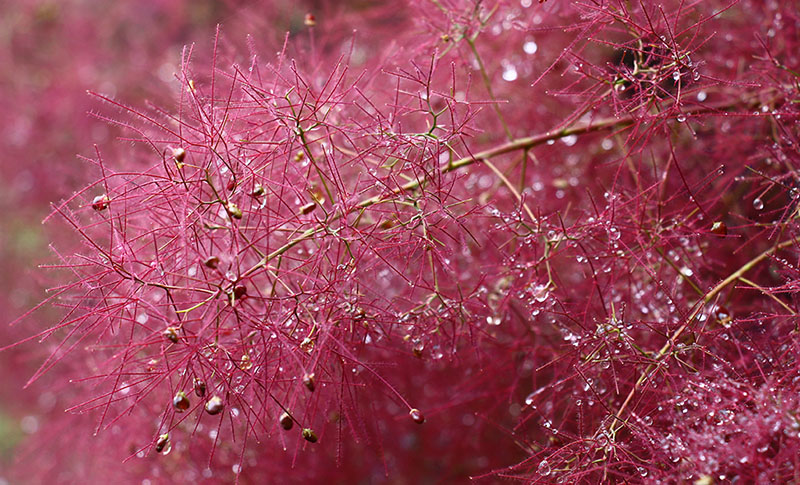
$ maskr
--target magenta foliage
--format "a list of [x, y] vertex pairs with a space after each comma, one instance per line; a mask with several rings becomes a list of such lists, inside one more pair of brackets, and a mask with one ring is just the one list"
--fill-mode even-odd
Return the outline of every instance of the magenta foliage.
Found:
[[224, 41], [242, 34], [227, 25], [207, 53], [184, 48], [172, 107], [138, 107], [109, 94], [96, 94], [107, 106], [96, 115], [120, 128], [135, 146], [86, 158], [98, 178], [52, 211], [84, 240], [79, 251], [59, 252], [57, 267], [72, 272], [50, 299], [66, 309], [55, 328], [62, 340], [36, 374], [71, 372], [86, 393], [71, 410], [89, 415], [100, 434], [85, 451], [113, 450], [101, 459], [122, 464], [72, 472], [184, 481], [297, 482], [335, 475], [340, 482], [429, 483], [508, 479], [537, 483], [651, 483], [784, 482], [799, 479], [797, 398], [797, 198], [800, 17], [790, 3], [724, 0], [523, 2], [415, 1], [387, 5], [328, 6], [297, 13], [283, 46], [253, 34], [244, 51]]

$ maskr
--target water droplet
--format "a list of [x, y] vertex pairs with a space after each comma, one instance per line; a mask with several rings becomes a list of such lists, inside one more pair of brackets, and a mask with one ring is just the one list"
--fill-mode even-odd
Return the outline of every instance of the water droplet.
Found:
[[546, 460], [542, 460], [539, 465], [537, 469], [538, 474], [544, 476], [548, 476], [550, 475], [552, 471], [551, 467], [547, 461]]
[[707, 93], [704, 91], [699, 91], [696, 96], [698, 101], [702, 102], [706, 100], [707, 98]]
[[533, 288], [532, 293], [533, 297], [536, 301], [540, 303], [544, 302], [548, 298], [549, 294], [549, 290], [548, 285], [537, 285]]
[[675, 82], [679, 81], [679, 80], [681, 76], [680, 70], [674, 70], [672, 74], [672, 78]]
[[681, 113], [676, 118], [676, 120], [680, 123], [681, 123], [685, 122], [687, 118], [686, 115], [685, 115]]
[[608, 229], [608, 233], [609, 239], [614, 240], [619, 240], [621, 235], [619, 230], [615, 227], [614, 228], [613, 226]]
[[499, 316], [486, 316], [486, 321], [488, 325], [497, 326], [501, 324], [502, 320], [503, 319]]
[[525, 53], [530, 55], [535, 54], [538, 50], [538, 46], [535, 42], [531, 40], [532, 41], [526, 41], [523, 46], [523, 49]]
[[409, 411], [409, 415], [414, 422], [418, 424], [423, 424], [425, 420], [424, 416], [420, 410], [415, 408], [413, 408]]
[[755, 209], [760, 211], [761, 210], [764, 208], [764, 204], [762, 200], [759, 198], [755, 198], [753, 201], [753, 206]]
[[578, 139], [577, 135], [569, 135], [562, 138], [561, 139], [562, 143], [563, 143], [568, 146], [572, 146], [575, 145]]
[[506, 81], [510, 82], [514, 81], [518, 78], [518, 74], [516, 68], [511, 64], [507, 64], [504, 68], [502, 75], [502, 78]]

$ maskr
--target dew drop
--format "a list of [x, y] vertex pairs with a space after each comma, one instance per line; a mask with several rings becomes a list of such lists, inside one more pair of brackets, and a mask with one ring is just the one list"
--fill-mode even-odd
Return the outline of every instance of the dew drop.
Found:
[[676, 118], [676, 120], [680, 123], [682, 123], [686, 121], [687, 117], [683, 114], [679, 114]]
[[523, 49], [525, 53], [530, 55], [535, 54], [538, 50], [538, 45], [533, 41], [528, 41], [523, 44]]
[[423, 424], [425, 420], [424, 416], [420, 410], [415, 408], [413, 408], [409, 411], [409, 415], [414, 422], [418, 424]]
[[696, 96], [698, 101], [702, 102], [706, 100], [707, 98], [707, 93], [704, 91], [699, 91]]
[[536, 285], [533, 289], [533, 297], [536, 301], [540, 303], [544, 302], [548, 298], [549, 294], [549, 289], [547, 285]]
[[753, 206], [755, 209], [760, 211], [761, 210], [764, 208], [764, 204], [762, 200], [759, 198], [755, 198], [753, 201]]
[[502, 77], [505, 81], [510, 82], [514, 81], [518, 78], [518, 74], [516, 68], [511, 64], [507, 64], [504, 68], [503, 72]]
[[551, 467], [547, 461], [543, 460], [544, 461], [541, 461], [537, 469], [538, 474], [542, 476], [548, 476], [550, 475], [552, 471]]
[[576, 144], [578, 137], [577, 135], [569, 135], [562, 138], [561, 139], [562, 143], [563, 143], [568, 146], [572, 146]]
[[611, 227], [608, 229], [608, 233], [609, 239], [614, 240], [619, 240], [621, 235], [619, 230], [615, 227]]

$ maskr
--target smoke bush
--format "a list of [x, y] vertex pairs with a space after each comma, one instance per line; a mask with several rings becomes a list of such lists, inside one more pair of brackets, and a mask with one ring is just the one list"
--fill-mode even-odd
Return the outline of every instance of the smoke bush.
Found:
[[[80, 249], [53, 249], [62, 275], [48, 300], [64, 310], [60, 321], [40, 333], [52, 352], [32, 379], [50, 373], [69, 374], [80, 390], [71, 410], [82, 418], [58, 417], [32, 442], [46, 450], [54, 432], [86, 435], [78, 452], [27, 457], [19, 466], [51, 466], [50, 481], [131, 477], [138, 481], [288, 483], [331, 477], [342, 483], [447, 483], [511, 479], [526, 483], [783, 483], [798, 479], [797, 352], [798, 259], [797, 226], [800, 13], [793, 2], [729, 1], [413, 1], [390, 5], [326, 4], [295, 11], [282, 45], [254, 31], [241, 48], [239, 28], [223, 25], [210, 48], [186, 46], [174, 78], [174, 106], [136, 105], [97, 90], [97, 117], [120, 128], [131, 145], [85, 158], [96, 179], [55, 206], [51, 215], [83, 239]], [[108, 466], [79, 469], [97, 459]]]

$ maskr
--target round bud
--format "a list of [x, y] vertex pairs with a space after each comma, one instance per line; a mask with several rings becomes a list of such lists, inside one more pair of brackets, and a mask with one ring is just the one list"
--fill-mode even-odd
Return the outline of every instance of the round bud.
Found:
[[216, 256], [208, 256], [210, 257], [206, 258], [203, 264], [207, 267], [212, 269], [216, 269], [218, 266], [219, 262], [220, 262], [218, 257]]
[[262, 185], [258, 184], [254, 187], [254, 188], [250, 195], [254, 197], [257, 197], [265, 195], [266, 191], [264, 187]]
[[287, 412], [283, 412], [280, 416], [279, 418], [279, 422], [281, 426], [284, 430], [290, 430], [293, 426], [293, 421], [291, 417]]
[[243, 284], [238, 284], [234, 286], [233, 290], [233, 294], [236, 299], [240, 299], [244, 298], [247, 294], [247, 286]]
[[305, 440], [314, 443], [318, 441], [318, 437], [317, 436], [313, 430], [309, 428], [304, 428], [302, 431], [302, 435]]
[[193, 382], [193, 386], [195, 394], [199, 397], [201, 397], [201, 398], [205, 396], [207, 387], [204, 381], [199, 379], [195, 378]]
[[106, 194], [102, 194], [95, 197], [92, 203], [92, 208], [96, 211], [101, 211], [107, 209], [109, 205], [109, 199]]
[[232, 202], [229, 202], [226, 207], [227, 211], [231, 217], [238, 220], [238, 219], [242, 219], [243, 215], [242, 211], [238, 207], [237, 205]]
[[310, 13], [306, 13], [304, 20], [304, 24], [309, 27], [314, 27], [316, 24], [316, 20], [314, 15]]
[[719, 236], [727, 236], [727, 227], [725, 223], [720, 221], [715, 221], [712, 225], [710, 230], [712, 234]]
[[222, 399], [218, 396], [214, 396], [206, 402], [205, 407], [206, 412], [211, 415], [216, 415], [220, 413], [224, 410], [224, 404]]
[[173, 407], [177, 412], [181, 413], [189, 409], [190, 405], [190, 401], [186, 395], [182, 390], [176, 393], [173, 399]]
[[163, 333], [164, 337], [168, 340], [173, 343], [178, 343], [179, 339], [177, 331], [178, 330], [174, 327], [170, 326], [165, 329]]
[[172, 156], [175, 161], [179, 163], [183, 162], [186, 156], [186, 151], [182, 148], [173, 148], [172, 151]]
[[414, 422], [418, 424], [423, 424], [425, 420], [424, 416], [420, 410], [415, 408], [413, 408], [409, 411], [409, 415]]
[[305, 373], [302, 379], [304, 385], [312, 392], [315, 390], [315, 374], [313, 373]]
[[318, 205], [314, 202], [310, 202], [310, 203], [303, 205], [300, 209], [300, 213], [303, 215], [307, 215], [314, 211]]
[[169, 433], [164, 434], [160, 435], [156, 442], [155, 448], [156, 452], [160, 453], [167, 449], [168, 451], [169, 439]]

